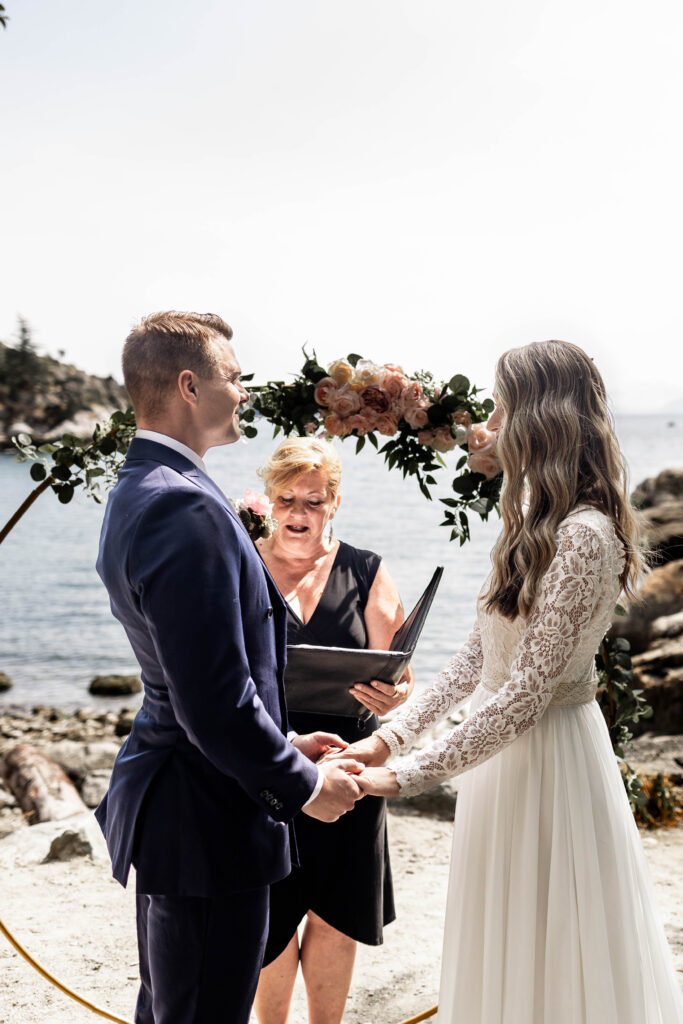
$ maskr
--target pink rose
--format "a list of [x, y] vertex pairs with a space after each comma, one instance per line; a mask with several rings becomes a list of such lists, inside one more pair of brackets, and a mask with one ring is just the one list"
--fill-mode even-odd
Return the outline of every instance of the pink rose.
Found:
[[470, 428], [467, 444], [470, 452], [480, 451], [495, 455], [497, 439], [497, 434], [489, 430], [485, 424], [476, 424]]
[[345, 432], [345, 425], [343, 420], [335, 413], [329, 413], [324, 420], [324, 428], [327, 433], [334, 436], [343, 436]]
[[377, 417], [371, 410], [351, 415], [344, 422], [345, 431], [355, 431], [358, 436], [364, 436], [375, 429]]
[[360, 394], [361, 403], [364, 408], [370, 409], [379, 414], [387, 412], [390, 406], [390, 398], [384, 389], [377, 386], [367, 386]]
[[252, 489], [247, 489], [244, 494], [242, 501], [243, 505], [249, 510], [257, 515], [268, 516], [272, 513], [273, 506], [266, 495], [257, 493]]
[[378, 414], [376, 422], [376, 428], [383, 436], [392, 436], [398, 431], [398, 422], [389, 412]]
[[474, 452], [469, 456], [467, 464], [471, 471], [485, 476], [487, 480], [492, 479], [501, 472], [501, 467], [499, 461], [495, 456], [480, 450]]
[[328, 405], [330, 411], [343, 419], [350, 415], [359, 411], [360, 407], [360, 398], [356, 391], [349, 385], [344, 386], [329, 394]]
[[400, 367], [398, 368], [391, 367], [389, 364], [385, 364], [386, 373], [382, 385], [384, 389], [392, 399], [399, 397], [408, 383], [407, 379], [404, 375]]
[[440, 426], [434, 432], [434, 437], [430, 443], [430, 447], [439, 452], [447, 452], [453, 449], [457, 444], [456, 439], [452, 436], [450, 428], [445, 426]]
[[429, 420], [427, 411], [430, 403], [426, 400], [423, 400], [406, 409], [403, 413], [403, 417], [409, 425], [414, 429], [420, 429], [424, 427], [428, 424]]
[[428, 429], [426, 430], [420, 430], [417, 435], [418, 443], [425, 445], [430, 445], [434, 437], [434, 432]]
[[316, 386], [314, 393], [314, 401], [320, 406], [328, 406], [331, 394], [337, 390], [339, 386], [336, 380], [329, 376], [321, 379]]
[[457, 409], [453, 414], [453, 421], [457, 424], [469, 428], [472, 422], [470, 413], [466, 410], [462, 409]]
[[312, 421], [305, 424], [305, 429], [308, 434], [314, 434], [317, 429], [317, 422]]
[[409, 381], [403, 389], [401, 396], [401, 400], [404, 408], [408, 408], [420, 402], [423, 397], [423, 391], [421, 385], [417, 382]]

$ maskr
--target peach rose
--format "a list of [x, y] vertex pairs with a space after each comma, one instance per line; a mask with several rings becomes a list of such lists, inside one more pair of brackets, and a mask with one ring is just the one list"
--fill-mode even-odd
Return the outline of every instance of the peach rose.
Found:
[[418, 442], [424, 445], [431, 445], [432, 441], [434, 438], [434, 432], [428, 429], [426, 430], [420, 430], [417, 435]]
[[257, 493], [252, 489], [247, 489], [242, 499], [242, 504], [249, 510], [258, 515], [264, 516], [268, 516], [272, 514], [273, 505], [269, 500], [266, 495]]
[[476, 424], [470, 428], [467, 444], [471, 452], [480, 451], [485, 451], [494, 455], [497, 441], [497, 434], [489, 430], [485, 424]]
[[429, 402], [425, 401], [414, 405], [404, 411], [403, 417], [409, 425], [414, 429], [424, 428], [429, 422], [427, 410], [429, 406]]
[[361, 359], [356, 365], [354, 375], [354, 385], [361, 389], [373, 386], [381, 386], [386, 372], [384, 367], [382, 367], [369, 360]]
[[364, 436], [375, 429], [377, 418], [370, 409], [366, 412], [358, 413], [350, 416], [343, 421], [345, 430], [350, 432], [355, 431], [358, 436]]
[[354, 375], [353, 367], [345, 360], [341, 359], [335, 361], [329, 366], [328, 371], [329, 376], [334, 379], [339, 386], [343, 386], [351, 381]]
[[404, 408], [408, 408], [420, 402], [423, 397], [423, 391], [419, 382], [409, 381], [403, 389], [401, 396], [401, 401]]
[[343, 420], [336, 413], [329, 413], [324, 420], [324, 427], [326, 432], [331, 435], [340, 437], [344, 435], [346, 427]]
[[376, 422], [376, 428], [383, 436], [392, 436], [398, 431], [398, 421], [388, 412], [378, 414]]
[[347, 384], [333, 392], [330, 392], [328, 400], [328, 406], [331, 412], [336, 414], [343, 419], [350, 415], [359, 411], [361, 402], [358, 393], [348, 384]]
[[333, 377], [329, 376], [321, 379], [316, 386], [314, 393], [314, 401], [320, 406], [328, 406], [330, 395], [340, 387]]
[[367, 386], [360, 394], [361, 405], [365, 408], [370, 409], [379, 414], [387, 412], [390, 406], [390, 398], [384, 389], [378, 386]]
[[492, 479], [501, 472], [501, 467], [499, 461], [495, 456], [480, 450], [472, 453], [469, 457], [467, 462], [469, 469], [473, 472], [481, 474], [488, 480]]
[[382, 386], [392, 399], [399, 397], [406, 386], [408, 382], [402, 372], [398, 373], [390, 370], [385, 367], [386, 371]]

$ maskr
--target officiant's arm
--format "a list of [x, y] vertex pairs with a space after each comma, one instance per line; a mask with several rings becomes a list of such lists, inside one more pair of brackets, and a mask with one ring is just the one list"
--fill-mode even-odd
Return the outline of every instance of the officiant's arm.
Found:
[[[368, 637], [368, 648], [376, 650], [388, 650], [395, 633], [404, 622], [404, 611], [397, 588], [383, 562], [381, 562], [370, 590], [364, 616]], [[414, 676], [412, 670], [409, 666], [396, 685], [378, 680], [373, 680], [368, 683], [356, 683], [350, 691], [359, 702], [374, 713], [381, 716], [388, 714], [405, 702], [412, 692], [414, 685]]]

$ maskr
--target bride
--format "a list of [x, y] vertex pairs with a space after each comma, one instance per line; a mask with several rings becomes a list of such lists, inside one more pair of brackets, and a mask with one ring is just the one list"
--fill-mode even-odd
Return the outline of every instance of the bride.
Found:
[[[358, 780], [364, 791], [377, 795], [411, 795], [466, 771], [458, 793], [443, 949], [438, 1021], [447, 1024], [682, 1024], [683, 1004], [657, 908], [644, 854], [595, 692], [594, 657], [622, 589], [631, 597], [642, 568], [636, 522], [628, 502], [622, 458], [611, 424], [603, 382], [591, 359], [573, 344], [550, 340], [507, 351], [497, 363], [495, 394], [497, 408], [488, 426], [499, 431], [498, 449], [506, 479], [501, 501], [503, 528], [492, 554], [493, 568], [479, 595], [476, 624], [466, 643], [427, 690], [390, 721], [343, 753], [369, 765]], [[418, 736], [467, 700], [472, 700], [469, 718], [431, 745], [384, 768], [387, 758], [405, 754]]]

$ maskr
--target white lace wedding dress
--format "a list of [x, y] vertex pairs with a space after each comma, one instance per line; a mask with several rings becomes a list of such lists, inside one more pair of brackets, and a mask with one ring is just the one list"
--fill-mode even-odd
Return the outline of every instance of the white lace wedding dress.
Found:
[[529, 618], [512, 621], [478, 607], [478, 621], [468, 641], [431, 686], [379, 732], [394, 757], [406, 752], [418, 735], [470, 698], [471, 716], [429, 747], [392, 763], [403, 795], [411, 795], [466, 771], [458, 793], [446, 917], [438, 1017], [439, 1024], [683, 1024], [683, 1001], [657, 909], [647, 865], [603, 717], [594, 698], [596, 685], [594, 655], [610, 621], [618, 594], [624, 555], [606, 515], [582, 505], [559, 526], [557, 550]]

